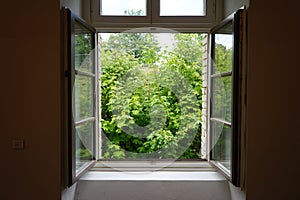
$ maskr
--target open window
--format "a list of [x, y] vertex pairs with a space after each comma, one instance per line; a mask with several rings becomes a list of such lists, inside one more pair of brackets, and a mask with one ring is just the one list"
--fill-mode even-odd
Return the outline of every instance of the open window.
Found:
[[211, 30], [211, 41], [210, 50], [211, 54], [210, 73], [210, 85], [209, 90], [210, 94], [209, 117], [208, 121], [209, 125], [210, 146], [211, 150], [209, 157], [211, 163], [219, 169], [234, 185], [239, 186], [240, 182], [241, 166], [241, 157], [243, 134], [242, 126], [244, 107], [243, 101], [244, 95], [244, 90], [242, 86], [244, 83], [244, 53], [243, 46], [244, 41], [243, 30], [244, 10], [241, 9], [227, 18], [214, 28]]
[[64, 140], [67, 144], [65, 147], [66, 155], [65, 160], [67, 160], [66, 170], [68, 173], [67, 181], [69, 185], [76, 181], [87, 169], [91, 167], [97, 158], [98, 153], [97, 149], [98, 117], [98, 77], [97, 60], [96, 32], [94, 28], [90, 26], [74, 14], [68, 9], [63, 9], [64, 23], [64, 37], [65, 41], [64, 48], [65, 98], [65, 127], [66, 132]]
[[[209, 145], [202, 145], [206, 152], [210, 152], [206, 158], [230, 180], [237, 186], [240, 184], [241, 168], [242, 162], [241, 155], [243, 139], [242, 128], [244, 107], [243, 103], [244, 87], [244, 53], [242, 45], [244, 41], [243, 31], [244, 11], [240, 9], [211, 30], [209, 42], [207, 47], [210, 51], [212, 59], [207, 59], [208, 71], [208, 88], [209, 98], [207, 98], [208, 110], [207, 121]], [[76, 181], [83, 174], [99, 159], [101, 142], [100, 140], [99, 121], [99, 84], [97, 57], [98, 53], [97, 48], [98, 44], [96, 34], [96, 29], [91, 26], [75, 15], [68, 9], [64, 9], [64, 33], [65, 43], [64, 47], [65, 57], [64, 61], [65, 71], [65, 105], [66, 121], [65, 152], [68, 163], [65, 170], [69, 173], [68, 180], [69, 185]], [[156, 1], [144, 0], [140, 5], [141, 9], [137, 15], [135, 10], [112, 13], [109, 9], [109, 4], [104, 0], [93, 0], [94, 6], [100, 9], [92, 12], [101, 21], [101, 25], [106, 26], [109, 22], [109, 27], [120, 28], [128, 26], [127, 22], [146, 22], [151, 24], [155, 22], [163, 26], [165, 22], [172, 22], [177, 23], [177, 27], [186, 20], [208, 19], [213, 10], [211, 1], [201, 0], [199, 4], [199, 13], [195, 12], [188, 16], [183, 13], [175, 13], [164, 11], [166, 0]], [[149, 69], [145, 67], [144, 72], [156, 72], [157, 69]], [[170, 96], [177, 90], [165, 92]], [[124, 95], [115, 100], [122, 102]], [[157, 29], [148, 28], [147, 30], [157, 32]], [[168, 76], [173, 75], [168, 72]]]

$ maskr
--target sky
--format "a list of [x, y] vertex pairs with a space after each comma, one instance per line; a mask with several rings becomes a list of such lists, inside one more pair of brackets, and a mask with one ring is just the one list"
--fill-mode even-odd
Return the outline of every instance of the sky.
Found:
[[[174, 13], [178, 14], [176, 15], [202, 16], [204, 15], [203, 2], [206, 0], [160, 0], [161, 4], [161, 16], [174, 16]], [[102, 14], [105, 15], [124, 15], [124, 11], [127, 10], [143, 10], [145, 15], [146, 13], [146, 0], [102, 0]]]
[[[173, 48], [173, 44], [174, 42], [173, 35], [170, 33], [156, 33], [156, 37], [158, 42], [162, 48], [162, 50], [167, 49], [165, 50], [170, 50], [170, 52]], [[102, 40], [107, 40], [109, 37], [111, 33], [100, 33]]]
[[[157, 35], [156, 33], [157, 39], [157, 40], [163, 49], [166, 49], [171, 51], [173, 49], [173, 45], [174, 41], [172, 34], [168, 33], [158, 33]], [[228, 34], [216, 34], [215, 38], [215, 42], [218, 44], [220, 44], [224, 45], [227, 49], [232, 48], [233, 44], [233, 39], [232, 35]], [[112, 33], [100, 33], [101, 37], [104, 40], [106, 40], [110, 37], [108, 36]]]
[[[203, 9], [203, 4], [205, 0], [160, 0], [161, 4], [161, 16], [171, 16], [175, 13], [178, 15], [203, 15], [204, 13]], [[102, 15], [124, 15], [124, 10], [143, 10], [146, 15], [146, 0], [102, 0]], [[163, 48], [167, 46], [170, 51], [172, 48], [173, 39], [172, 34], [168, 34], [164, 33], [165, 34], [157, 34], [157, 38], [159, 42]], [[232, 48], [232, 35], [218, 34], [216, 36], [216, 43], [222, 44], [228, 48]], [[101, 33], [102, 40], [107, 40], [109, 36], [109, 33]]]
[[229, 49], [233, 47], [233, 35], [229, 34], [216, 34], [215, 37], [215, 41], [217, 44], [221, 44], [225, 46], [228, 50]]

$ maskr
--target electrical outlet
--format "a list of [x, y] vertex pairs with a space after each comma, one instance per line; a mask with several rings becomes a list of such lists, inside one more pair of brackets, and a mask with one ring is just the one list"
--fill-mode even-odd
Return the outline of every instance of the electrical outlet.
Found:
[[17, 149], [21, 150], [25, 148], [25, 144], [24, 140], [20, 139], [16, 140], [13, 140], [12, 143], [12, 147], [13, 149]]

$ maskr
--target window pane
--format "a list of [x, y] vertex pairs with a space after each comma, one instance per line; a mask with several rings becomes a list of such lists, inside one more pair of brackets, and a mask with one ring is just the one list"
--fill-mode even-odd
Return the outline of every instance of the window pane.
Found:
[[78, 121], [93, 116], [93, 81], [94, 79], [90, 77], [83, 76], [77, 75], [75, 80], [74, 97], [74, 108], [73, 110], [75, 121]]
[[227, 76], [229, 77], [215, 77], [212, 81], [212, 87], [213, 85], [212, 92], [212, 116], [213, 118], [217, 118], [231, 122], [231, 112], [232, 104], [231, 106], [232, 98], [232, 76]]
[[121, 16], [146, 16], [146, 0], [100, 0], [101, 2], [100, 11], [100, 15], [104, 15]]
[[206, 14], [205, 4], [206, 6], [206, 0], [175, 0], [177, 1], [171, 0], [160, 0], [160, 16], [205, 16]]
[[89, 72], [93, 72], [94, 66], [94, 52], [92, 48], [93, 48], [93, 43], [92, 39], [93, 37], [89, 30], [83, 27], [76, 23], [75, 26], [76, 32], [74, 40], [75, 44], [75, 50], [74, 48], [75, 56], [75, 69], [80, 71]]
[[222, 164], [226, 169], [230, 170], [231, 168], [231, 127], [230, 127], [218, 122], [211, 122], [212, 136], [212, 144], [214, 144], [214, 146], [212, 150], [212, 159]]
[[233, 22], [229, 23], [223, 28], [215, 34], [214, 51], [214, 67], [213, 72], [214, 74], [224, 72], [230, 72], [232, 71], [233, 59], [233, 38], [232, 27], [232, 23]]
[[231, 122], [232, 114], [231, 116], [232, 112], [232, 77], [230, 76], [228, 77], [222, 77], [222, 80], [224, 84], [225, 94], [225, 120]]
[[214, 118], [225, 119], [225, 111], [226, 113], [225, 104], [225, 89], [224, 84], [221, 78], [219, 77], [215, 77], [217, 78], [212, 79], [212, 117]]
[[75, 131], [76, 137], [76, 163], [76, 172], [77, 172], [87, 163], [93, 159], [93, 144], [94, 126], [94, 122], [89, 122], [76, 126], [76, 133]]

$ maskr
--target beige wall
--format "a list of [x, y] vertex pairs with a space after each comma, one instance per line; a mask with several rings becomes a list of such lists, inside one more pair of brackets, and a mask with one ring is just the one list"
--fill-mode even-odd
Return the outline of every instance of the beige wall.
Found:
[[248, 133], [247, 186], [247, 194], [248, 200], [281, 200], [300, 199], [299, 185], [300, 173], [299, 169], [300, 159], [299, 151], [300, 143], [300, 132], [299, 127], [300, 121], [299, 76], [300, 66], [299, 62], [300, 34], [299, 24], [300, 20], [299, 7], [295, 6], [299, 2], [295, 0], [284, 1], [262, 0], [252, 0], [249, 11], [249, 70], [248, 93]]
[[[0, 88], [1, 94], [0, 102], [1, 108], [0, 132], [1, 137], [0, 141], [1, 159], [0, 169], [1, 175], [0, 200], [56, 200], [60, 199], [60, 170], [61, 158], [60, 154], [61, 120], [61, 73], [60, 60], [61, 56], [60, 51], [60, 5], [58, 0], [15, 0], [13, 1], [1, 1], [1, 6], [0, 10], [1, 22], [0, 40], [1, 48], [1, 64]], [[13, 139], [25, 139], [25, 150], [12, 150], [11, 145]]]

